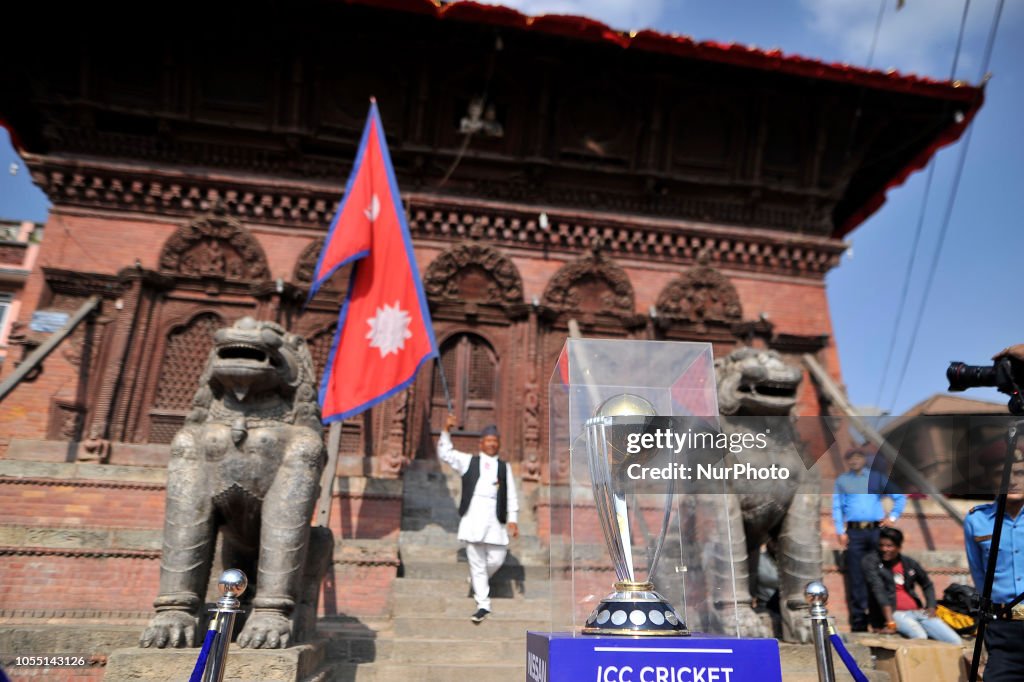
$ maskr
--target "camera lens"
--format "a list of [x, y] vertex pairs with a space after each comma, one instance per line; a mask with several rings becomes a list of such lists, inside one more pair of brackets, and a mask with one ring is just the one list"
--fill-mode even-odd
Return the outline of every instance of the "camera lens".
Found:
[[963, 391], [969, 388], [983, 386], [996, 386], [996, 369], [992, 366], [976, 366], [968, 365], [962, 362], [952, 362], [946, 372], [949, 383], [949, 391]]

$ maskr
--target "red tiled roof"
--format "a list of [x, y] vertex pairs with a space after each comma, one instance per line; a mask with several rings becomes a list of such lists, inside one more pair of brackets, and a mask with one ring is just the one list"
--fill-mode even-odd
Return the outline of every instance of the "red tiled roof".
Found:
[[343, 0], [347, 3], [431, 16], [435, 18], [508, 27], [594, 42], [601, 42], [627, 49], [638, 50], [775, 71], [811, 78], [832, 80], [962, 102], [970, 104], [980, 97], [981, 89], [956, 81], [943, 81], [892, 70], [884, 71], [784, 54], [779, 49], [765, 50], [751, 46], [710, 41], [695, 41], [689, 37], [650, 30], [624, 32], [587, 17], [555, 14], [527, 16], [512, 8], [463, 0], [441, 4], [428, 0]]
[[968, 126], [983, 102], [984, 89], [956, 81], [943, 81], [892, 70], [882, 71], [784, 54], [780, 49], [762, 50], [756, 47], [709, 41], [696, 41], [688, 37], [649, 30], [626, 32], [616, 30], [598, 21], [581, 16], [559, 15], [527, 16], [511, 8], [463, 0], [441, 4], [431, 0], [342, 0], [347, 3], [431, 16], [438, 19], [498, 26], [611, 45], [622, 48], [777, 72], [800, 77], [841, 82], [853, 85], [965, 104], [962, 117], [945, 128], [933, 141], [898, 172], [889, 177], [882, 188], [871, 196], [840, 225], [836, 226], [834, 237], [842, 238], [884, 204], [888, 189], [902, 184], [910, 174], [924, 167], [937, 150], [956, 141]]

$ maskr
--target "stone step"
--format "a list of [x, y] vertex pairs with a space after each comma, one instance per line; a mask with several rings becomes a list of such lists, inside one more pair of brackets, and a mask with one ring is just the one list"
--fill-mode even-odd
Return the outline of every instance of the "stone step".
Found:
[[525, 657], [525, 636], [521, 638], [482, 638], [463, 642], [450, 639], [429, 639], [403, 638], [391, 640], [386, 651], [382, 648], [374, 662], [379, 664], [394, 663], [465, 664], [469, 663], [482, 664], [489, 662], [508, 663], [516, 662]]
[[72, 622], [39, 623], [8, 621], [0, 624], [0, 652], [37, 652], [49, 654], [65, 652], [77, 655], [106, 655], [114, 649], [136, 646], [147, 624], [146, 620], [139, 619], [137, 623], [123, 624], [113, 624], [91, 619], [84, 622], [76, 620]]
[[[461, 477], [448, 467], [444, 467], [442, 472], [431, 472], [406, 470], [403, 475], [403, 495], [405, 503], [413, 507], [429, 507], [434, 506], [457, 509], [459, 500], [461, 496]], [[524, 503], [527, 497], [525, 493], [526, 488], [521, 478], [515, 477], [516, 490], [520, 499], [520, 507], [524, 508], [529, 506]]]
[[432, 545], [445, 546], [452, 542], [457, 543], [457, 525], [451, 529], [436, 525], [428, 525], [421, 528], [408, 529], [404, 528], [399, 531], [399, 547], [413, 545]]
[[38, 478], [76, 480], [91, 480], [147, 483], [156, 484], [166, 484], [168, 470], [164, 467], [147, 467], [106, 464], [25, 461], [7, 458], [0, 460], [0, 476], [15, 478]]
[[369, 662], [390, 656], [393, 645], [393, 635], [390, 616], [372, 619], [360, 619], [342, 616], [319, 619], [317, 626], [318, 637], [325, 641], [327, 658], [333, 662]]
[[[452, 577], [444, 579], [416, 578], [401, 578], [394, 581], [392, 591], [395, 599], [410, 597], [418, 597], [437, 598], [438, 596], [449, 597], [455, 600], [468, 592], [468, 586], [466, 581], [467, 573], [463, 573], [460, 577]], [[513, 600], [518, 599], [546, 601], [550, 599], [550, 581], [513, 584], [513, 581], [491, 580], [491, 599]]]
[[[427, 545], [437, 547], [457, 548], [462, 546], [462, 542], [457, 537], [457, 523], [453, 530], [437, 524], [431, 524], [420, 528], [407, 529], [403, 528], [400, 532], [399, 539], [400, 545], [407, 546], [416, 546]], [[520, 524], [520, 536], [516, 538], [510, 538], [512, 547], [520, 546], [529, 548], [542, 549], [547, 552], [547, 545], [538, 538], [535, 533], [528, 532], [528, 526]]]
[[[401, 575], [406, 578], [423, 579], [464, 579], [468, 574], [467, 565], [460, 562], [446, 561], [444, 562], [420, 562], [408, 564], [403, 564]], [[506, 562], [491, 579], [492, 585], [505, 581], [510, 581], [516, 583], [545, 583], [549, 581], [550, 574], [548, 566], [532, 564], [523, 565], [506, 558]], [[520, 585], [517, 589], [524, 589]]]
[[[457, 478], [444, 481], [433, 479], [418, 481], [412, 481], [406, 476], [403, 496], [405, 503], [414, 507], [427, 507], [434, 506], [457, 509], [461, 496], [461, 479]], [[521, 480], [514, 479], [521, 509], [529, 507]]]
[[432, 508], [447, 509], [457, 513], [459, 495], [461, 491], [457, 489], [453, 491], [446, 486], [439, 484], [431, 486], [408, 489], [408, 483], [403, 495], [403, 504], [405, 508]]
[[457, 509], [461, 493], [461, 477], [450, 478], [440, 473], [432, 472], [406, 472], [403, 477], [404, 487], [404, 500], [412, 506], [436, 506]]
[[[266, 682], [321, 682], [328, 679], [328, 665], [325, 660], [325, 649], [323, 641], [275, 650], [259, 650], [243, 649], [233, 646], [229, 649], [225, 670], [225, 680], [260, 680]], [[132, 648], [115, 650], [110, 656], [104, 681], [109, 682], [125, 682], [143, 680], [185, 680], [189, 678], [196, 661], [199, 649], [150, 649]]]
[[[399, 550], [403, 564], [466, 562], [466, 552], [463, 544], [453, 539], [429, 543], [405, 542], [407, 536], [415, 533], [403, 532], [399, 542]], [[541, 546], [536, 538], [521, 538], [510, 541], [506, 563], [516, 563], [524, 565], [548, 565], [550, 552], [547, 548]]]
[[[468, 587], [464, 585], [461, 593], [438, 598], [437, 594], [413, 596], [394, 596], [392, 603], [392, 613], [395, 618], [432, 616], [451, 617], [468, 617], [475, 609], [475, 602], [469, 596]], [[505, 616], [524, 619], [539, 620], [551, 619], [551, 604], [548, 599], [502, 598], [492, 594], [492, 610]]]
[[159, 551], [162, 547], [162, 531], [154, 529], [108, 528], [94, 528], [66, 526], [60, 527], [11, 524], [0, 524], [0, 546], [21, 547], [38, 547], [56, 549], [81, 549], [108, 548]]
[[[426, 540], [418, 540], [414, 537], [419, 533], [425, 533], [427, 537], [435, 537], [447, 541], [458, 542], [457, 535], [460, 519], [456, 512], [439, 511], [436, 509], [418, 508], [416, 509], [404, 509], [400, 527], [401, 533], [413, 535], [409, 541], [422, 543]], [[540, 543], [538, 536], [538, 527], [536, 522], [525, 517], [521, 513], [518, 523], [520, 535], [517, 541], [526, 541]]]
[[526, 669], [524, 652], [522, 664], [433, 664], [426, 666], [414, 663], [393, 664], [389, 663], [354, 664], [337, 664], [332, 667], [327, 679], [357, 682], [461, 682], [476, 680], [482, 682], [521, 682], [525, 679]]
[[527, 630], [549, 631], [551, 625], [549, 619], [525, 619], [512, 617], [497, 611], [481, 623], [470, 622], [471, 609], [464, 617], [457, 618], [439, 617], [396, 617], [393, 623], [395, 638], [429, 638], [436, 637], [437, 633], [443, 633], [452, 640], [464, 639], [474, 641], [483, 638], [504, 638], [525, 642], [525, 634]]
[[401, 522], [403, 531], [414, 530], [420, 530], [426, 528], [436, 527], [443, 531], [453, 533], [457, 532], [460, 519], [457, 509], [434, 505], [411, 506], [407, 503], [403, 502]]

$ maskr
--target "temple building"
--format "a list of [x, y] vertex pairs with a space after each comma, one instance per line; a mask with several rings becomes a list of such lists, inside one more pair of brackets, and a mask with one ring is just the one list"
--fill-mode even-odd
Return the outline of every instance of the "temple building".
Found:
[[10, 341], [10, 334], [14, 321], [18, 317], [21, 306], [22, 291], [35, 264], [42, 233], [41, 226], [29, 221], [20, 221], [0, 220], [0, 367], [5, 362]]
[[[1, 540], [0, 608], [6, 617], [34, 618], [33, 596], [15, 591], [15, 576], [45, 558], [52, 585], [80, 584], [48, 602], [67, 617], [140, 617], [155, 596], [158, 547], [109, 530], [110, 545], [60, 544], [53, 532], [68, 527], [160, 532], [163, 496], [159, 474], [190, 405], [216, 329], [246, 315], [275, 321], [306, 338], [322, 370], [349, 278], [345, 269], [307, 305], [311, 274], [355, 155], [371, 95], [378, 101], [446, 371], [467, 449], [485, 424], [498, 423], [506, 455], [524, 481], [544, 482], [547, 472], [547, 382], [573, 321], [587, 337], [707, 341], [718, 357], [743, 344], [776, 350], [795, 364], [808, 352], [842, 382], [824, 280], [846, 248], [844, 237], [881, 206], [887, 192], [961, 135], [983, 102], [980, 88], [648, 31], [626, 34], [585, 17], [527, 17], [511, 9], [463, 2], [353, 0], [265, 6], [244, 13], [206, 6], [202, 19], [175, 11], [142, 30], [125, 32], [84, 6], [72, 8], [29, 62], [0, 65], [0, 119], [52, 206], [37, 259], [23, 289], [2, 379], [52, 334], [32, 324], [42, 314], [70, 317], [95, 295], [99, 306], [4, 400], [0, 414], [1, 493], [21, 502], [1, 505], [2, 524], [41, 529], [27, 545]], [[430, 468], [447, 404], [436, 372], [424, 371], [412, 388], [344, 424], [338, 472], [338, 583], [357, 574], [370, 590], [335, 595], [326, 612], [382, 618], [397, 569], [403, 470]], [[806, 376], [797, 401], [801, 415], [829, 410]]]

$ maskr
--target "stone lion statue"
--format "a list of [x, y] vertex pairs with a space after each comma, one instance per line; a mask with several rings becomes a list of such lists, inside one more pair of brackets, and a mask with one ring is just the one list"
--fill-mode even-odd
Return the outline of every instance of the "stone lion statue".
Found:
[[189, 415], [171, 443], [159, 593], [154, 605], [157, 612], [140, 638], [141, 647], [174, 647], [193, 646], [211, 572], [218, 529], [222, 534], [221, 553], [224, 567], [242, 568], [250, 578], [251, 611], [237, 639], [239, 647], [282, 648], [295, 641], [296, 603], [301, 601], [313, 513], [325, 458], [312, 359], [303, 339], [274, 324], [245, 317], [229, 328], [219, 329]]
[[[767, 430], [768, 448], [747, 450], [727, 456], [729, 463], [743, 463], [764, 467], [775, 464], [800, 474], [785, 480], [732, 481], [725, 512], [728, 528], [720, 531], [720, 541], [731, 539], [731, 562], [726, 551], [721, 553], [710, 569], [714, 584], [727, 587], [718, 599], [719, 617], [730, 625], [734, 617], [739, 624], [741, 636], [772, 636], [772, 627], [751, 608], [752, 577], [757, 578], [761, 546], [770, 540], [774, 541], [779, 579], [779, 591], [783, 639], [805, 642], [810, 640], [809, 627], [805, 619], [803, 590], [808, 582], [822, 579], [822, 557], [820, 527], [820, 483], [815, 472], [809, 471], [800, 455], [790, 416], [803, 371], [784, 363], [778, 352], [742, 347], [715, 362], [719, 405], [724, 431], [731, 433]], [[762, 422], [751, 417], [770, 417]]]

